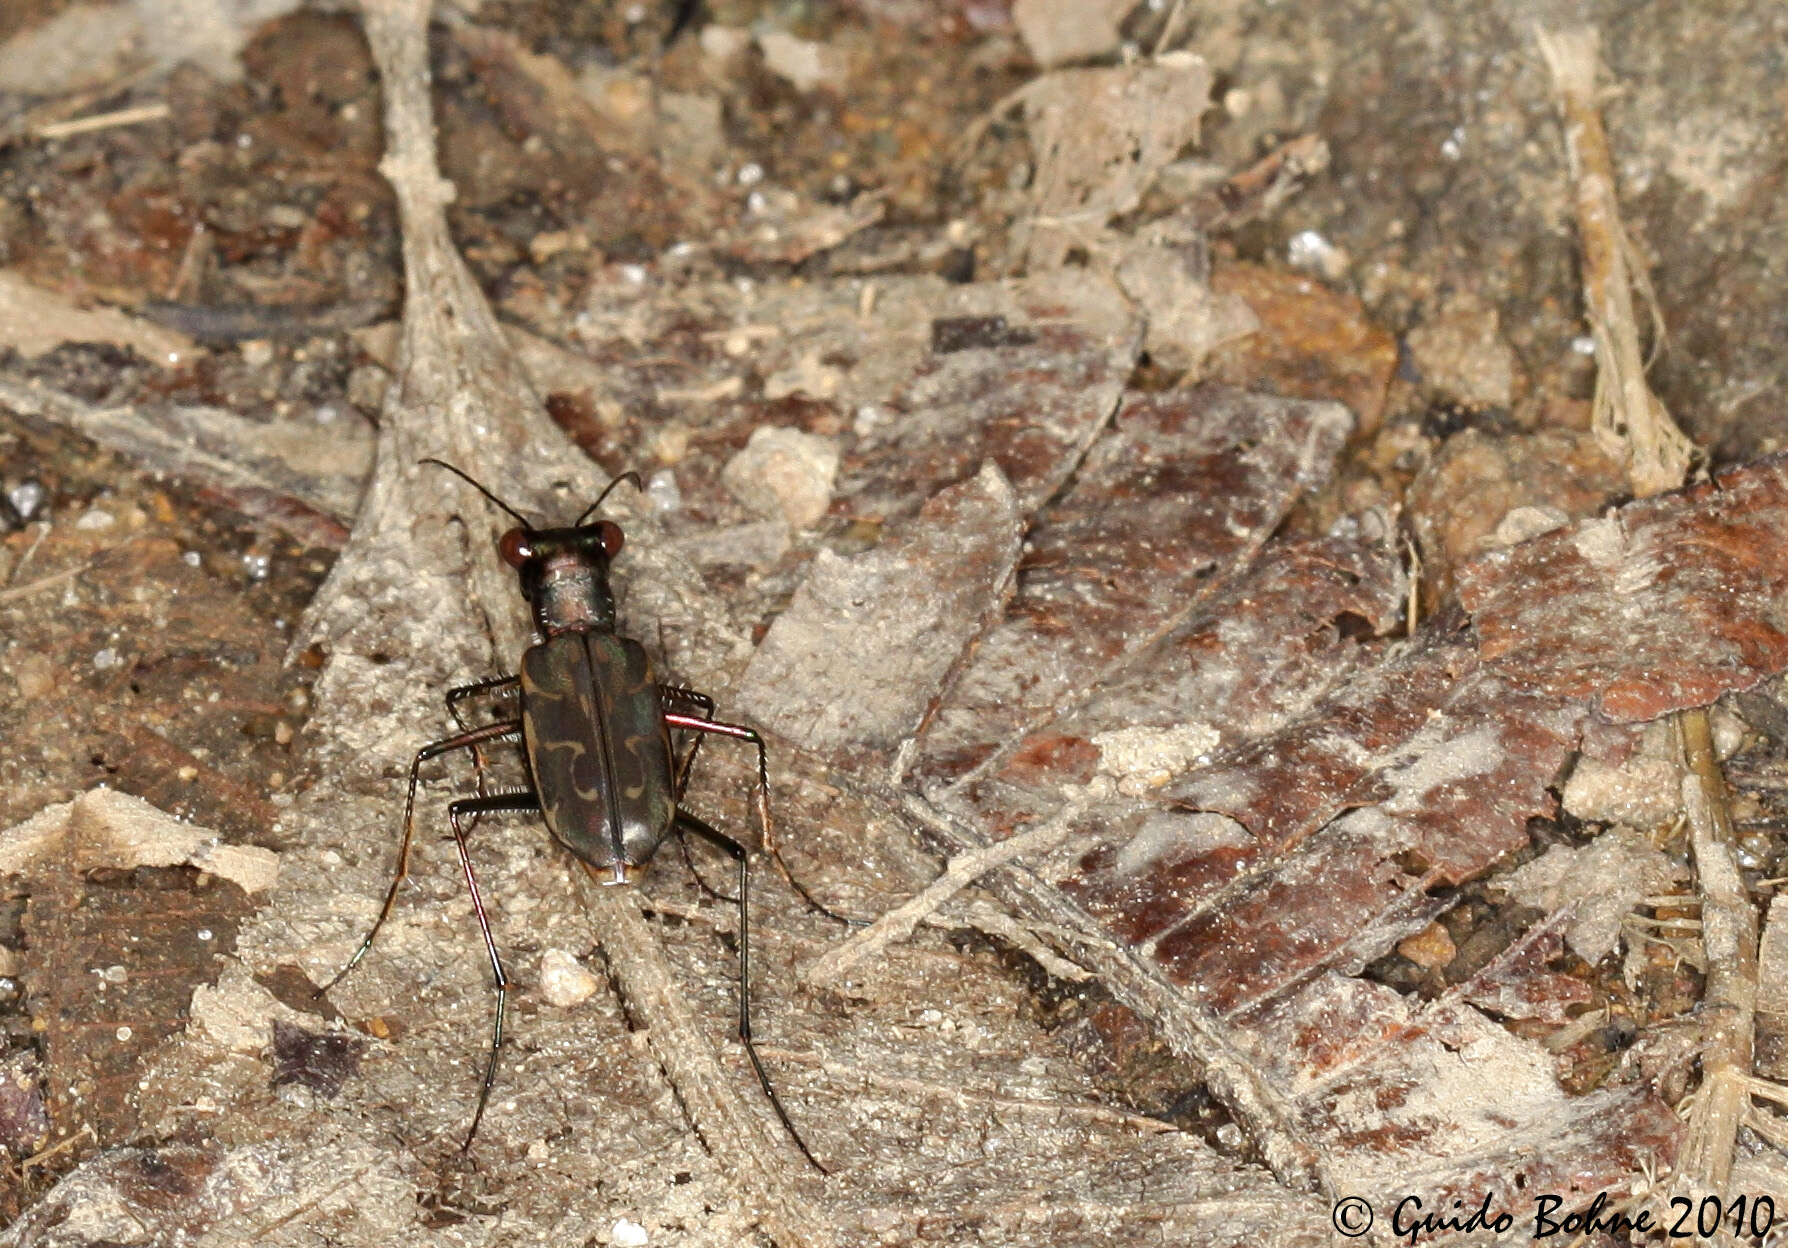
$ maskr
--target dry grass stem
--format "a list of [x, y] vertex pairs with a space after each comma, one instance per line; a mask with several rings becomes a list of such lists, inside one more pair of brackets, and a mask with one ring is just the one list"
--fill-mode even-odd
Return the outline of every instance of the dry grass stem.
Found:
[[1072, 1119], [1117, 1124], [1153, 1134], [1175, 1133], [1179, 1128], [1168, 1122], [1099, 1104], [1031, 1099], [917, 1079], [881, 1074], [860, 1065], [823, 1060], [811, 1052], [760, 1046], [761, 1055], [791, 1064], [813, 1067], [838, 1083], [902, 1094], [906, 1097], [932, 1097], [964, 1107], [984, 1107], [1048, 1117], [1055, 1120]]
[[869, 958], [875, 957], [892, 944], [907, 939], [921, 923], [961, 890], [997, 867], [1028, 853], [1049, 851], [1065, 837], [1073, 820], [1084, 811], [1084, 805], [1073, 803], [1052, 818], [1010, 838], [954, 856], [936, 880], [907, 901], [880, 916], [870, 926], [815, 960], [802, 975], [805, 985], [822, 991], [839, 985]]
[[166, 119], [171, 114], [167, 103], [158, 102], [60, 122], [47, 123], [37, 127], [34, 132], [39, 139], [53, 140], [115, 127], [140, 124]]
[[1626, 240], [1618, 203], [1611, 158], [1597, 102], [1598, 36], [1592, 26], [1557, 32], [1537, 31], [1540, 48], [1552, 74], [1562, 115], [1581, 245], [1583, 291], [1596, 352], [1598, 373], [1592, 425], [1612, 456], [1624, 459], [1634, 494], [1640, 497], [1680, 487], [1699, 453], [1646, 384], [1638, 320], [1631, 300], [1634, 287], [1645, 292], [1650, 303], [1648, 280]]
[[1707, 710], [1683, 711], [1679, 723], [1688, 773], [1683, 781], [1683, 803], [1688, 818], [1698, 885], [1703, 898], [1702, 919], [1707, 981], [1702, 1021], [1702, 1084], [1694, 1099], [1689, 1129], [1677, 1158], [1677, 1177], [1707, 1191], [1722, 1194], [1728, 1192], [1739, 1126], [1750, 1103], [1757, 980], [1757, 920], [1733, 854], [1733, 837], [1725, 785], [1713, 747]]

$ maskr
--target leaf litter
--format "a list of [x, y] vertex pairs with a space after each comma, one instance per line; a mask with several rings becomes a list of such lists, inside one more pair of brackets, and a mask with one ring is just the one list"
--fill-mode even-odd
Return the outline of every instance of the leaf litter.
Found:
[[[801, 1191], [728, 1148], [765, 1128], [728, 1124], [730, 1071], [685, 1069], [683, 1000], [714, 1023], [730, 1013], [714, 935], [729, 922], [662, 869], [648, 894], [666, 922], [653, 935], [614, 906], [598, 941], [618, 981], [644, 986], [631, 949], [663, 943], [676, 965], [657, 1002], [623, 991], [636, 1033], [613, 1003], [567, 1012], [532, 1000], [528, 949], [584, 949], [564, 862], [525, 838], [493, 836], [481, 872], [505, 882], [494, 920], [523, 988], [483, 1173], [460, 1173], [444, 1147], [463, 1117], [434, 1055], [461, 1054], [454, 1085], [467, 1087], [484, 995], [474, 964], [435, 957], [467, 934], [453, 875], [432, 869], [341, 1000], [369, 1039], [352, 1116], [303, 1079], [275, 1094], [258, 1034], [198, 1027], [151, 1066], [163, 1133], [207, 1122], [213, 1144], [101, 1152], [38, 1212], [40, 1220], [111, 1202], [160, 1227], [214, 1237], [411, 1234], [418, 1214], [487, 1243], [588, 1233], [624, 1208], [685, 1242], [735, 1242], [753, 1225], [783, 1243], [852, 1238], [1082, 1242], [1155, 1233], [1186, 1242], [1303, 1242], [1327, 1233], [1320, 1189], [1419, 1190], [1431, 1196], [1618, 1191], [1675, 1147], [1674, 1115], [1642, 1084], [1565, 1096], [1547, 1051], [1488, 1016], [1560, 1019], [1581, 1002], [1558, 968], [1572, 915], [1548, 917], [1457, 988], [1429, 1001], [1367, 978], [1365, 968], [1443, 913], [1451, 887], [1506, 869], [1557, 805], [1553, 787], [1602, 718], [1645, 719], [1746, 688], [1785, 665], [1785, 465], [1772, 460], [1483, 557], [1463, 571], [1463, 605], [1402, 636], [1408, 573], [1390, 516], [1364, 509], [1307, 533], [1295, 515], [1334, 483], [1353, 421], [1343, 408], [1211, 387], [1156, 395], [1125, 391], [1143, 329], [1102, 281], [1067, 272], [1018, 282], [841, 284], [771, 297], [672, 289], [643, 295], [661, 428], [627, 416], [599, 438], [607, 454], [645, 450], [670, 428], [709, 437], [676, 481], [700, 517], [732, 515], [720, 467], [762, 423], [799, 422], [846, 445], [828, 519], [793, 539], [762, 586], [721, 594], [683, 554], [675, 515], [658, 524], [627, 498], [624, 621], [683, 677], [737, 698], [779, 729], [776, 801], [800, 872], [865, 914], [890, 907], [929, 875], [909, 836], [962, 855], [1040, 830], [1026, 857], [984, 875], [984, 885], [1196, 1065], [1249, 1144], [1232, 1155], [1089, 1101], [1064, 1051], [1029, 1025], [1026, 992], [990, 965], [929, 940], [892, 945], [823, 1011], [770, 990], [755, 996], [776, 1078], [813, 1146], [849, 1173]], [[491, 517], [405, 468], [421, 452], [505, 467], [505, 492], [563, 510], [597, 486], [540, 419], [427, 209], [429, 170], [395, 161], [415, 293], [363, 522], [305, 629], [331, 650], [318, 690], [318, 786], [281, 818], [294, 842], [289, 890], [238, 946], [240, 960], [196, 1014], [266, 1019], [276, 1061], [297, 1042], [261, 979], [299, 963], [319, 983], [359, 934], [389, 856], [392, 790], [410, 744], [442, 730], [428, 692], [517, 652], [515, 594], [490, 568]], [[762, 888], [754, 899], [760, 975], [776, 986], [838, 942], [839, 931]], [[1067, 201], [1101, 231], [1182, 146], [1207, 103], [1206, 71], [1181, 120], [1114, 168], [1141, 185], [1079, 190]], [[682, 414], [695, 393], [752, 394], [730, 334], [743, 334], [761, 374], [803, 379], [784, 399], [726, 399], [713, 426]], [[720, 759], [694, 792], [700, 810], [742, 811], [743, 764]], [[867, 325], [891, 330], [891, 346], [865, 348]]]

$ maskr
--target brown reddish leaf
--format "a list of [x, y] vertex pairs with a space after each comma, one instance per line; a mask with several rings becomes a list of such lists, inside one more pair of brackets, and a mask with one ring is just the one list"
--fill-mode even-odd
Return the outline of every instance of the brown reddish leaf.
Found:
[[50, 1141], [50, 1122], [44, 1100], [36, 1055], [26, 1050], [9, 1054], [0, 1065], [0, 1147], [15, 1161], [31, 1156], [45, 1147]]
[[[1381, 655], [1375, 639], [1386, 637], [1402, 624], [1406, 584], [1401, 552], [1387, 517], [1372, 512], [1338, 527], [1326, 537], [1269, 543], [1249, 567], [1210, 593], [1195, 613], [1064, 721], [1069, 734], [1085, 738], [1128, 727], [1168, 727], [1188, 722], [1194, 708], [1215, 731], [1217, 752], [1273, 731], [1306, 710], [1349, 675]], [[1238, 606], [1250, 602], [1249, 618]]]
[[1003, 621], [982, 644], [925, 737], [927, 775], [952, 778], [983, 759], [985, 772], [1003, 765], [1009, 752], [1038, 748], [1017, 739], [1115, 675], [1147, 648], [1183, 622], [1220, 576], [1236, 571], [1253, 556], [1303, 491], [1327, 478], [1351, 425], [1348, 414], [1336, 405], [1305, 404], [1217, 388], [1134, 399], [1117, 417], [1116, 429], [1093, 449], [1071, 491], [1033, 529], [1020, 567], [1018, 592]]
[[1712, 702], [1725, 692], [1745, 689], [1786, 666], [1787, 509], [1786, 456], [1779, 456], [1721, 474], [1710, 483], [1640, 501], [1609, 515], [1492, 554], [1462, 570], [1460, 594], [1476, 626], [1480, 654], [1517, 686], [1566, 698], [1595, 697], [1607, 719], [1637, 721]]
[[586, 448], [608, 463], [648, 465], [676, 457], [677, 519], [727, 526], [746, 517], [720, 483], [721, 468], [761, 426], [797, 427], [838, 441], [842, 454], [830, 515], [839, 521], [894, 524], [916, 513], [925, 501], [993, 461], [1009, 480], [1026, 515], [1057, 492], [1114, 413], [1137, 356], [1143, 330], [1138, 316], [1112, 284], [1062, 272], [1017, 281], [954, 285], [932, 278], [857, 279], [745, 291], [732, 283], [640, 289], [621, 282], [594, 287], [584, 339], [607, 380], [588, 386], [605, 428], [587, 429]]
[[[1028, 516], [1058, 491], [1113, 414], [1138, 348], [1142, 328], [1114, 287], [1061, 273], [1016, 283], [916, 291], [928, 308], [926, 354], [905, 341], [879, 346], [875, 357], [855, 360], [855, 371], [869, 381], [885, 381], [856, 445], [843, 457], [835, 514], [890, 520], [912, 513], [938, 491], [973, 474], [985, 460], [993, 460], [1013, 487], [1021, 513]], [[902, 367], [897, 386], [889, 387], [891, 366]]]
[[271, 885], [273, 855], [264, 850], [218, 845], [214, 835], [164, 814], [134, 797], [97, 789], [74, 802], [55, 807], [8, 831], [0, 844], [4, 870], [24, 874], [30, 896], [24, 923], [26, 942], [24, 974], [34, 1023], [43, 1035], [49, 1112], [57, 1134], [66, 1136], [89, 1124], [101, 1143], [119, 1140], [136, 1128], [138, 1081], [146, 1054], [183, 1025], [194, 987], [217, 978], [220, 957], [234, 947], [237, 925], [251, 908], [246, 891], [223, 874], [259, 889]]
[[1574, 920], [1572, 908], [1566, 908], [1548, 917], [1460, 988], [1457, 994], [1463, 1000], [1508, 1019], [1530, 1019], [1558, 1027], [1570, 1022], [1570, 1008], [1591, 1003], [1595, 992], [1586, 980], [1556, 971], [1563, 958], [1565, 932]]
[[[1614, 702], [1613, 690], [1652, 690], [1662, 711], [1750, 683], [1778, 665], [1782, 473], [1779, 463], [1726, 475], [1718, 485], [1633, 506], [1601, 528], [1546, 535], [1476, 566], [1483, 579], [1467, 597], [1479, 629], [1447, 616], [1274, 733], [1242, 741], [1219, 761], [1161, 788], [1150, 802], [1103, 799], [1093, 787], [1065, 845], [998, 890], [1105, 956], [1110, 988], [1204, 1061], [1225, 1104], [1266, 1107], [1246, 1120], [1289, 1124], [1296, 1134], [1258, 1137], [1298, 1169], [1303, 1155], [1326, 1157], [1336, 1179], [1423, 1182], [1443, 1194], [1463, 1190], [1462, 1167], [1497, 1176], [1504, 1195], [1558, 1185], [1568, 1193], [1613, 1189], [1642, 1161], [1664, 1157], [1677, 1129], [1668, 1107], [1644, 1092], [1607, 1092], [1573, 1101], [1558, 1087], [1549, 1055], [1467, 1007], [1471, 998], [1519, 1016], [1561, 1020], [1586, 991], [1545, 965], [1555, 943], [1529, 935], [1463, 996], [1420, 1008], [1354, 975], [1447, 905], [1439, 889], [1485, 873], [1528, 843], [1527, 820], [1556, 811], [1554, 792], [1595, 706]], [[1065, 807], [1053, 779], [1092, 779], [1110, 764], [1080, 751], [1109, 737], [1068, 732], [1071, 716], [1042, 720], [1020, 747], [937, 801], [943, 838], [963, 845], [967, 820], [993, 840]], [[1656, 690], [1669, 636], [1697, 620], [1719, 641], [1686, 657]], [[1492, 615], [1496, 638], [1512, 641], [1535, 613], [1553, 649], [1505, 651], [1479, 626]], [[1562, 569], [1589, 546], [1609, 562], [1604, 576]], [[1599, 622], [1571, 632], [1562, 612]], [[1027, 635], [1034, 645], [1061, 638], [1056, 630]], [[1574, 1165], [1558, 1142], [1576, 1141]]]
[[761, 721], [807, 748], [828, 751], [852, 745], [887, 750], [917, 728], [933, 696], [972, 638], [987, 624], [1011, 577], [1023, 530], [1014, 494], [995, 466], [988, 464], [975, 478], [940, 492], [888, 540], [865, 554], [844, 559], [822, 550], [790, 606], [774, 622], [740, 681], [738, 703]]
[[[1208, 1005], [1226, 1011], [1286, 989], [1327, 965], [1355, 971], [1430, 919], [1442, 906], [1430, 893], [1441, 883], [1458, 883], [1526, 844], [1525, 819], [1553, 809], [1548, 787], [1572, 749], [1575, 717], [1486, 681], [1470, 681], [1429, 714], [1410, 716], [1411, 730], [1368, 749], [1340, 712], [1366, 709], [1362, 686], [1390, 673], [1388, 666], [1343, 693], [1297, 731], [1254, 744], [1247, 756], [1278, 759], [1283, 765], [1223, 763], [1168, 788], [1163, 799], [1172, 807], [1092, 820], [1101, 828], [1059, 885], [1153, 960], [1174, 982], [1199, 989]], [[1335, 747], [1329, 761], [1294, 746], [1295, 737]], [[1334, 782], [1330, 790], [1299, 783], [1310, 765]], [[1285, 791], [1301, 793], [1310, 806], [1296, 819]], [[1217, 815], [1237, 830], [1218, 837]]]
[[1332, 291], [1313, 278], [1251, 264], [1219, 263], [1211, 279], [1214, 293], [1242, 297], [1260, 322], [1260, 331], [1223, 344], [1210, 358], [1210, 377], [1231, 383], [1269, 389], [1288, 397], [1341, 400], [1354, 412], [1363, 431], [1378, 427], [1399, 354], [1393, 336], [1372, 321], [1357, 298]]

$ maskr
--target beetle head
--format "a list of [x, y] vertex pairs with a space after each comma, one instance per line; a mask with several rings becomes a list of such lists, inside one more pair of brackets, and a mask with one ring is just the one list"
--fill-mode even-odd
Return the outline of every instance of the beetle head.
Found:
[[610, 562], [624, 547], [622, 528], [609, 520], [587, 521], [617, 483], [627, 480], [641, 489], [638, 474], [629, 471], [614, 479], [571, 527], [540, 528], [465, 472], [439, 459], [419, 461], [445, 468], [473, 485], [488, 499], [519, 521], [519, 525], [505, 532], [497, 544], [500, 557], [517, 573], [521, 594], [530, 603], [537, 631], [545, 637], [578, 630], [615, 630], [615, 607], [608, 580]]

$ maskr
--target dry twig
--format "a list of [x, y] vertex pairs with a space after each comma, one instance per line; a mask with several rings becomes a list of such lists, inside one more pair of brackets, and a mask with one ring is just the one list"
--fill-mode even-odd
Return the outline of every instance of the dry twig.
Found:
[[1702, 902], [1702, 923], [1707, 982], [1702, 1014], [1702, 1084], [1694, 1099], [1690, 1125], [1677, 1159], [1677, 1175], [1710, 1192], [1726, 1194], [1732, 1169], [1737, 1129], [1749, 1107], [1756, 1004], [1756, 915], [1733, 855], [1733, 837], [1725, 784], [1713, 748], [1706, 709], [1682, 712], [1680, 726], [1688, 773], [1683, 780], [1683, 797]]
[[891, 944], [908, 938], [918, 925], [956, 894], [990, 871], [1025, 854], [1048, 851], [1065, 838], [1071, 824], [1085, 807], [1074, 803], [1049, 820], [1005, 840], [953, 856], [938, 878], [910, 899], [882, 915], [865, 930], [816, 959], [803, 975], [804, 982], [815, 990], [837, 986], [868, 958], [875, 957]]
[[1583, 288], [1598, 367], [1593, 419], [1595, 432], [1613, 456], [1625, 458], [1634, 495], [1641, 497], [1680, 487], [1699, 452], [1647, 387], [1638, 325], [1630, 297], [1635, 286], [1648, 294], [1648, 280], [1626, 244], [1608, 146], [1597, 102], [1598, 36], [1592, 26], [1557, 32], [1538, 30], [1537, 37], [1559, 95], [1582, 249]]

